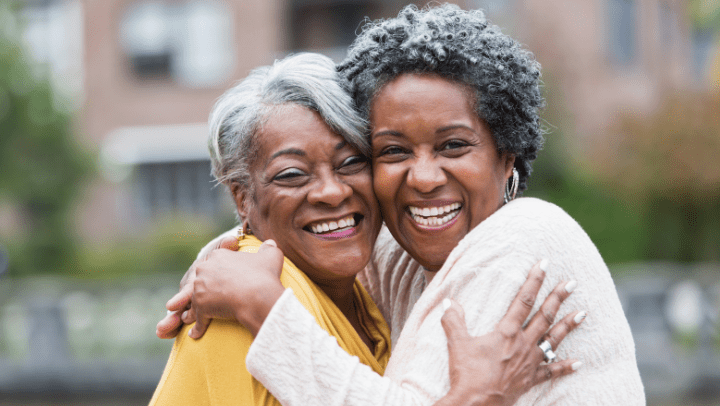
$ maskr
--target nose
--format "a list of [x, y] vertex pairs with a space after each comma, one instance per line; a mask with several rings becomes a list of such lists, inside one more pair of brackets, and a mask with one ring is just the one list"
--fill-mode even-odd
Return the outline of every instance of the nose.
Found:
[[435, 158], [427, 155], [423, 155], [414, 160], [407, 175], [407, 185], [421, 193], [429, 193], [433, 191], [437, 188], [447, 183], [447, 178], [445, 173]]
[[325, 204], [335, 208], [352, 195], [353, 191], [351, 187], [340, 179], [336, 173], [332, 172], [330, 173], [324, 173], [313, 183], [316, 183], [309, 193], [307, 199], [312, 204]]

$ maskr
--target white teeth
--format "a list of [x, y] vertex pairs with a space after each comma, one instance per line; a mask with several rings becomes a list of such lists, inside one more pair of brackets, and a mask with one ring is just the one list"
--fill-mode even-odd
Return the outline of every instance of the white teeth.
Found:
[[439, 227], [449, 222], [459, 214], [459, 212], [455, 211], [461, 207], [461, 203], [454, 203], [445, 206], [428, 208], [429, 207], [422, 208], [410, 206], [408, 208], [415, 222], [421, 225], [426, 226]]
[[344, 228], [349, 227], [355, 227], [355, 222], [354, 217], [351, 215], [347, 217], [336, 221], [332, 221], [324, 223], [310, 225], [309, 228], [313, 233], [317, 234]]

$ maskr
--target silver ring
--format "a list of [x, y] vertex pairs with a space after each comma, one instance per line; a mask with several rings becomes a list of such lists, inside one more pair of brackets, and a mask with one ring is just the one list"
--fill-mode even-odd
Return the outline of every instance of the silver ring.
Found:
[[556, 362], [557, 360], [556, 354], [553, 352], [551, 344], [546, 340], [543, 340], [543, 341], [539, 343], [539, 348], [543, 351], [544, 355], [544, 358], [545, 362], [550, 363]]

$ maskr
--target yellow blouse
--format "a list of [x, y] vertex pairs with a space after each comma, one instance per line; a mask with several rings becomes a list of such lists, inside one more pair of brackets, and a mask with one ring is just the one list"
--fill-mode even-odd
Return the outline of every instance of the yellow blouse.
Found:
[[[245, 366], [245, 359], [253, 340], [251, 333], [237, 322], [224, 320], [213, 320], [204, 336], [196, 341], [186, 336], [192, 325], [184, 326], [176, 339], [163, 375], [149, 405], [177, 406], [186, 405], [281, 405], [257, 380], [250, 375]], [[336, 338], [342, 348], [382, 376], [390, 356], [390, 335], [389, 328], [375, 304], [359, 282], [355, 280], [354, 291], [360, 320], [365, 330], [375, 344], [374, 354], [368, 348], [346, 318], [324, 292], [319, 288], [286, 257], [280, 282], [287, 288], [292, 288], [294, 294], [307, 310], [314, 315], [318, 324]], [[257, 252], [261, 242], [252, 236], [246, 236], [240, 243], [240, 251]]]

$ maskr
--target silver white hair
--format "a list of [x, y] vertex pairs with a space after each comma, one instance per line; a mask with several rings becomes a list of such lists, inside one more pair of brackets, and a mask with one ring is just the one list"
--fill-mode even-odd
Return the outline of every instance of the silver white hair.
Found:
[[252, 193], [253, 189], [250, 183], [249, 168], [257, 154], [256, 135], [266, 121], [273, 118], [281, 119], [282, 106], [296, 104], [318, 112], [327, 125], [362, 153], [369, 156], [370, 146], [365, 135], [367, 124], [359, 115], [345, 83], [336, 70], [335, 63], [329, 58], [320, 54], [300, 53], [276, 61], [273, 65], [256, 68], [242, 81], [224, 93], [217, 101], [209, 117], [210, 133], [208, 142], [212, 161], [212, 172], [218, 182], [228, 185], [234, 181]]

